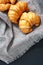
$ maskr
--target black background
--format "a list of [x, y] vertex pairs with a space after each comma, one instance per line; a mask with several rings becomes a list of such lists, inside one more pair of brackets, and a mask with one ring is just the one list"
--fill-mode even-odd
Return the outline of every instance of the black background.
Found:
[[[38, 43], [32, 47], [20, 58], [13, 62], [9, 64], [8, 65], [43, 65], [43, 38], [40, 42], [39, 40], [39, 43]], [[0, 65], [7, 65], [6, 63], [5, 63], [1, 61], [0, 60]]]

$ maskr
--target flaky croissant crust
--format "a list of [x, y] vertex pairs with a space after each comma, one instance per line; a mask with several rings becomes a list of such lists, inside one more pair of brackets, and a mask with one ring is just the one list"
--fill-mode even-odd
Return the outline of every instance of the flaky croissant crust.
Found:
[[4, 11], [9, 10], [10, 6], [9, 2], [8, 4], [0, 4], [0, 11]]
[[19, 26], [20, 30], [24, 33], [28, 33], [32, 32], [32, 28], [35, 24], [35, 26], [39, 26], [40, 24], [40, 20], [41, 20], [39, 15], [36, 15], [38, 14], [31, 12], [27, 12], [29, 13], [24, 12], [21, 17], [19, 22]]
[[15, 23], [19, 23], [17, 22], [20, 17], [21, 16], [23, 12], [28, 10], [28, 7], [26, 2], [20, 2], [22, 1], [18, 2], [14, 5], [11, 5], [10, 9], [8, 13], [8, 16], [11, 21], [11, 22]]

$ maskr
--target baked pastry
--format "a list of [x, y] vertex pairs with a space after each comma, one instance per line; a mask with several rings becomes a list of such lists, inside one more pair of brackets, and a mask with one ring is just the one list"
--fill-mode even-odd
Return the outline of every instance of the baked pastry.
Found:
[[28, 14], [25, 12], [24, 12], [21, 17], [19, 21], [19, 27], [22, 32], [26, 34], [32, 32], [32, 29], [28, 20], [29, 18], [28, 19]]
[[10, 6], [9, 2], [8, 4], [0, 4], [0, 11], [4, 11], [9, 10]]
[[17, 24], [18, 23], [18, 19], [19, 19], [23, 12], [28, 10], [28, 6], [26, 2], [22, 2], [21, 1], [17, 2], [15, 5], [11, 5], [8, 13], [8, 16], [12, 23], [16, 23]]
[[40, 20], [41, 20], [39, 15], [36, 15], [38, 14], [31, 12], [27, 12], [29, 13], [24, 12], [21, 17], [19, 21], [19, 27], [22, 32], [26, 34], [32, 32], [32, 28], [35, 24], [35, 26], [39, 26], [40, 24]]

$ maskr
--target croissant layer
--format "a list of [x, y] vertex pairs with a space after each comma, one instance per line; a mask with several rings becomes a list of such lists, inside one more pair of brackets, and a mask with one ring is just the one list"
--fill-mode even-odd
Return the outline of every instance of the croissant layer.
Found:
[[8, 4], [0, 4], [0, 11], [4, 11], [9, 10], [10, 6], [9, 2]]
[[29, 13], [24, 12], [21, 17], [19, 21], [19, 26], [20, 30], [24, 33], [28, 33], [32, 32], [33, 29], [32, 28], [34, 25], [37, 26], [41, 25], [40, 24], [40, 20], [41, 20], [39, 15], [36, 15], [38, 14], [31, 12], [27, 12]]

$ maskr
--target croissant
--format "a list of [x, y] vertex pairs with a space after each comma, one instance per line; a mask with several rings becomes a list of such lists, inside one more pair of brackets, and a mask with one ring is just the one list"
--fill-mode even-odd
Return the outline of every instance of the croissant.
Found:
[[24, 12], [21, 17], [19, 21], [19, 27], [22, 32], [26, 34], [32, 32], [33, 29], [32, 28], [34, 25], [37, 26], [41, 25], [40, 24], [40, 20], [41, 20], [39, 15], [36, 14], [32, 12], [27, 12], [29, 13]]
[[0, 4], [5, 4], [11, 2], [13, 4], [17, 1], [15, 0], [0, 0]]
[[18, 2], [14, 5], [11, 5], [10, 9], [8, 13], [8, 16], [12, 23], [16, 23], [17, 24], [18, 23], [18, 19], [19, 19], [23, 12], [28, 10], [28, 6], [26, 2], [20, 2], [22, 1]]
[[0, 11], [4, 11], [9, 10], [10, 6], [9, 2], [8, 4], [0, 4]]

